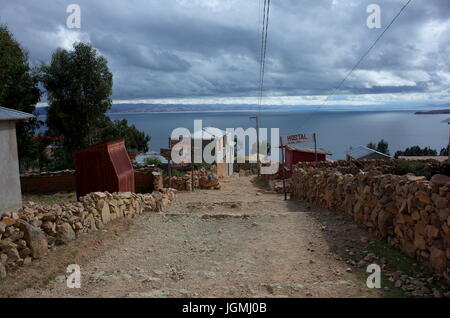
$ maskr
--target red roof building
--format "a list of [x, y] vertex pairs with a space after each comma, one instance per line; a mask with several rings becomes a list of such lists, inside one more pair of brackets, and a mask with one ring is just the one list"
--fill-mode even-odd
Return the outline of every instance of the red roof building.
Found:
[[[316, 158], [315, 150], [314, 148], [298, 146], [288, 145], [285, 150], [285, 154], [286, 168], [288, 169], [288, 173], [289, 177], [292, 172], [293, 165], [300, 162], [315, 162]], [[317, 148], [317, 161], [327, 161], [326, 155], [332, 155], [332, 153], [328, 151], [321, 148]]]

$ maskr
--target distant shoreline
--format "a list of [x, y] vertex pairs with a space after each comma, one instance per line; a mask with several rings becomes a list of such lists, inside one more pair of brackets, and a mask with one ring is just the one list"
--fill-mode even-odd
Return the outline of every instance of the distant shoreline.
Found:
[[[144, 114], [180, 114], [203, 113], [254, 113], [256, 110], [203, 110], [181, 111], [175, 111], [169, 110], [167, 111], [114, 111], [105, 113], [108, 115], [121, 115]], [[361, 110], [347, 109], [341, 109], [335, 110], [325, 109], [315, 110], [307, 109], [303, 110], [295, 109], [288, 109], [284, 110], [274, 109], [262, 109], [261, 112], [274, 113], [305, 113], [334, 112], [338, 112], [342, 113], [349, 112], [401, 112], [414, 113], [415, 110], [394, 109], [392, 110], [381, 110], [365, 109]]]
[[432, 114], [430, 115], [441, 114], [450, 114], [450, 109], [440, 109], [442, 110], [437, 110], [423, 111], [419, 111], [415, 112], [415, 114], [420, 115], [425, 115]]

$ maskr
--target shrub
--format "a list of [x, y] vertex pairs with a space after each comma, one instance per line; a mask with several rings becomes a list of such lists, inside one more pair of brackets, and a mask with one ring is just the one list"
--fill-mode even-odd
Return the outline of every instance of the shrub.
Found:
[[144, 161], [145, 164], [148, 165], [152, 165], [159, 166], [163, 165], [163, 163], [160, 159], [152, 157], [148, 158], [147, 157]]

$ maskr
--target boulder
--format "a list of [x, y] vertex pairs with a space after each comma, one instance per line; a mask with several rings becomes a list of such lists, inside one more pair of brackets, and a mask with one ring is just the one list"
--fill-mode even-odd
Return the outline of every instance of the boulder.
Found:
[[119, 192], [119, 197], [123, 199], [130, 199], [132, 195], [132, 193], [130, 192], [121, 192], [120, 194]]
[[24, 248], [20, 250], [19, 253], [19, 254], [21, 258], [25, 258], [30, 255], [32, 254], [32, 253], [31, 249], [27, 248]]
[[432, 196], [432, 200], [435, 206], [440, 209], [447, 208], [449, 205], [449, 201], [445, 198], [437, 194], [433, 194]]
[[5, 279], [7, 275], [5, 266], [4, 265], [0, 263], [0, 281], [4, 280]]
[[43, 223], [41, 227], [47, 234], [52, 234], [56, 233], [56, 229], [55, 223], [48, 221], [47, 221]]
[[447, 265], [447, 261], [446, 254], [444, 251], [435, 247], [431, 247], [430, 260], [431, 267], [438, 272], [442, 272], [446, 270]]
[[377, 219], [378, 227], [378, 228], [382, 236], [383, 236], [387, 235], [389, 226], [392, 226], [393, 214], [385, 210], [381, 210], [378, 216], [378, 221]]
[[418, 191], [417, 193], [416, 191], [416, 196], [418, 200], [422, 203], [426, 204], [430, 204], [431, 203], [431, 199], [429, 195], [426, 193], [422, 191]]
[[421, 237], [419, 234], [419, 236], [415, 236], [414, 242], [414, 246], [416, 249], [425, 250], [426, 248], [426, 244], [425, 240], [422, 235]]
[[95, 220], [92, 214], [89, 214], [85, 219], [83, 222], [83, 225], [86, 227], [90, 228], [92, 230], [97, 230], [96, 223], [95, 225]]
[[32, 252], [32, 258], [39, 258], [43, 256], [47, 253], [48, 249], [48, 243], [47, 238], [43, 231], [31, 225], [23, 220], [18, 220], [19, 226], [24, 233], [24, 240], [26, 241]]
[[0, 264], [1, 264], [5, 265], [7, 261], [8, 257], [6, 254], [2, 253], [0, 253]]
[[424, 176], [416, 176], [413, 174], [407, 174], [406, 176], [409, 182], [410, 181], [414, 182], [421, 181], [427, 181], [426, 177]]
[[96, 215], [100, 215], [101, 218], [104, 224], [105, 224], [111, 221], [111, 214], [110, 210], [109, 205], [105, 200], [101, 200], [96, 203], [96, 208], [97, 212]]
[[47, 213], [43, 215], [42, 220], [42, 221], [46, 222], [44, 221], [55, 221], [56, 219], [56, 214], [52, 213]]
[[13, 219], [9, 217], [2, 217], [4, 218], [0, 221], [7, 227], [7, 226], [11, 226], [15, 225], [17, 220]]
[[435, 174], [437, 175], [433, 175], [430, 181], [434, 184], [437, 185], [443, 185], [450, 184], [450, 177], [440, 174]]
[[199, 180], [199, 187], [202, 189], [208, 189], [217, 187], [219, 183], [219, 181], [216, 176], [215, 176], [211, 174], [210, 175], [201, 177]]
[[13, 243], [9, 238], [1, 240], [0, 241], [0, 251], [7, 252], [12, 249], [17, 248], [17, 244]]
[[91, 195], [94, 197], [99, 199], [103, 199], [107, 197], [107, 195], [103, 192], [95, 192]]
[[62, 224], [57, 226], [57, 244], [68, 244], [68, 243], [76, 238], [75, 232], [74, 231], [69, 223], [64, 223]]
[[9, 250], [7, 256], [8, 256], [8, 260], [13, 261], [11, 262], [16, 262], [20, 260], [21, 258], [17, 249], [16, 248], [12, 248], [14, 249]]

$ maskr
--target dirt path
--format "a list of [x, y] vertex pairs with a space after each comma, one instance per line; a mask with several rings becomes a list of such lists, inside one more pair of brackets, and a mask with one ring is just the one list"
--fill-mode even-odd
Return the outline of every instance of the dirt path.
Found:
[[[81, 265], [82, 279], [82, 289], [70, 289], [66, 287], [64, 276], [60, 276], [53, 280], [44, 288], [29, 288], [20, 293], [21, 297], [249, 297], [376, 297], [384, 295], [382, 290], [371, 290], [366, 287], [360, 273], [353, 272], [341, 257], [348, 244], [368, 235], [342, 216], [324, 211], [312, 211], [300, 202], [284, 201], [281, 195], [265, 193], [251, 182], [251, 177], [234, 176], [221, 181], [222, 190], [198, 190], [193, 193], [180, 193], [177, 203], [163, 214], [151, 214], [138, 217], [127, 231], [122, 232], [110, 243], [108, 248], [97, 254]], [[64, 275], [66, 269], [61, 269], [60, 275]]]

